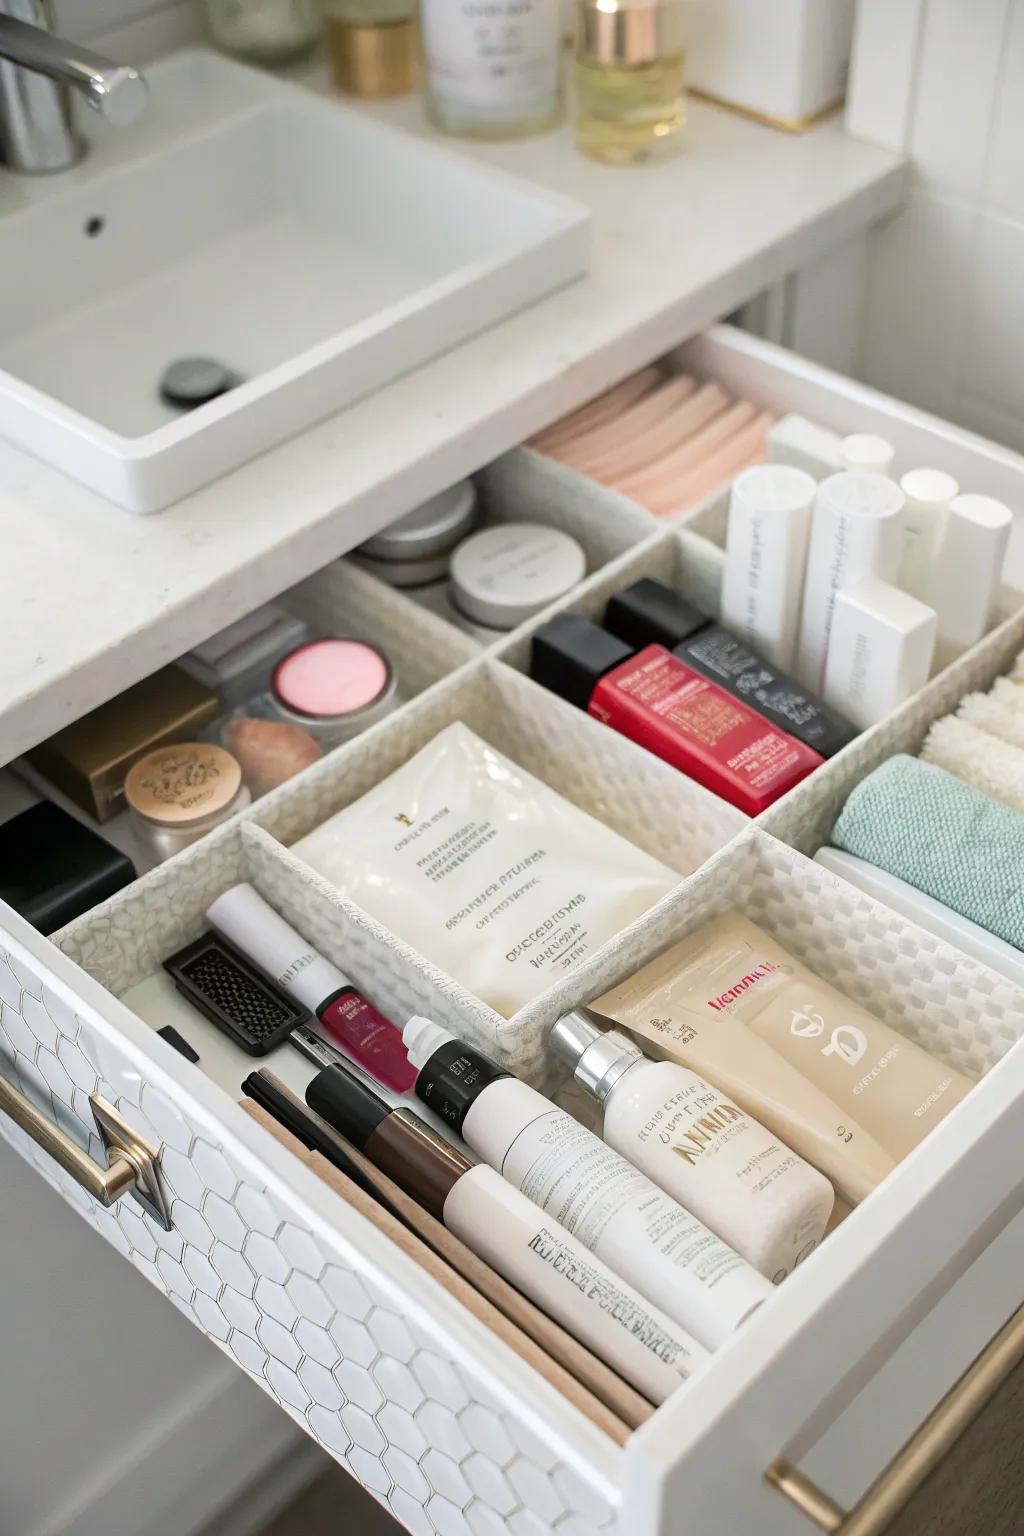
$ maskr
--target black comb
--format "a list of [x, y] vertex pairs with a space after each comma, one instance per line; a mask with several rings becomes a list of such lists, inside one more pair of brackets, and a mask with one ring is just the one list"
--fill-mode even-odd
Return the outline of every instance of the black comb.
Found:
[[210, 931], [163, 962], [177, 989], [196, 1009], [250, 1055], [264, 1056], [286, 1040], [297, 1025], [309, 1023], [311, 1015], [223, 937]]

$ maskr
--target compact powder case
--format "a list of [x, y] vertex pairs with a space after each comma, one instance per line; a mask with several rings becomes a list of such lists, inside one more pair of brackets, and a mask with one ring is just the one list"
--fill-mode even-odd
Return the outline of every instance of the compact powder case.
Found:
[[355, 551], [355, 557], [362, 566], [383, 581], [394, 587], [413, 587], [429, 584], [447, 577], [453, 549], [475, 528], [477, 520], [477, 500], [475, 488], [470, 481], [463, 481], [432, 498], [367, 541]]
[[329, 751], [389, 714], [396, 702], [396, 679], [387, 658], [369, 642], [347, 637], [332, 637], [309, 642], [282, 659], [275, 670], [270, 703], [275, 717], [308, 730]]
[[502, 523], [483, 529], [464, 541], [456, 550], [451, 563], [451, 599], [456, 608], [468, 618], [491, 629], [506, 631], [529, 619], [577, 585], [586, 576], [586, 555], [579, 542], [559, 529], [540, 523]]

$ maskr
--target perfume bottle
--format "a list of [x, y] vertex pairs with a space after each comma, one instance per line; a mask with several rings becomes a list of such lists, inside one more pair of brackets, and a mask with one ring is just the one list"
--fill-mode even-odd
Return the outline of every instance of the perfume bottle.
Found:
[[483, 139], [517, 138], [544, 131], [558, 122], [561, 111], [561, 15], [558, 0], [487, 0], [486, 4], [467, 3], [463, 0], [421, 0], [420, 17], [426, 78], [426, 102], [431, 119], [442, 130], [460, 136]]
[[578, 0], [575, 72], [576, 98], [576, 141], [581, 152], [609, 164], [631, 164], [662, 157], [681, 148], [685, 119], [683, 23], [681, 0]]

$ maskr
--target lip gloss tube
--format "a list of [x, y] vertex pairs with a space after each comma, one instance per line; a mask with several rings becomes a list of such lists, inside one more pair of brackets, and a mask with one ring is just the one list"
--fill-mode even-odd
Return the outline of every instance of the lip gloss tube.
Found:
[[654, 1404], [661, 1404], [707, 1357], [706, 1350], [596, 1258], [569, 1232], [487, 1165], [472, 1163], [407, 1108], [393, 1109], [339, 1065], [323, 1070], [306, 1088], [306, 1103], [506, 1279]]
[[532, 640], [531, 677], [651, 752], [750, 816], [756, 816], [825, 761], [823, 757], [768, 721], [658, 643], [636, 651], [579, 614], [560, 614], [539, 629]]
[[315, 1015], [321, 1032], [387, 1088], [403, 1094], [412, 1090], [417, 1073], [409, 1062], [400, 1031], [362, 995], [345, 974], [311, 946], [300, 933], [289, 924], [246, 882], [228, 889], [207, 911], [208, 922]]

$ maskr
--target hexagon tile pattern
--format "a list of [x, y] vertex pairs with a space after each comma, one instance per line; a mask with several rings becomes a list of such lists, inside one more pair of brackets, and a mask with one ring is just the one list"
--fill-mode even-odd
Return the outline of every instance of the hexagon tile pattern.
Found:
[[411, 1532], [447, 1536], [595, 1536], [612, 1528], [615, 1513], [603, 1496], [498, 1399], [484, 1399], [482, 1384], [462, 1370], [416, 1320], [402, 1317], [370, 1272], [361, 1274], [324, 1249], [276, 1196], [233, 1162], [231, 1151], [196, 1133], [163, 1090], [135, 1077], [137, 1092], [116, 1094], [96, 1066], [113, 1048], [24, 964], [0, 948], [0, 1060], [26, 1094], [101, 1162], [104, 1153], [92, 1125], [89, 1095], [98, 1092], [122, 1109], [141, 1134], [164, 1146], [162, 1167], [171, 1196], [172, 1232], [163, 1232], [129, 1196], [105, 1211], [5, 1117], [0, 1116], [0, 1133], [121, 1253], [228, 1354]]

